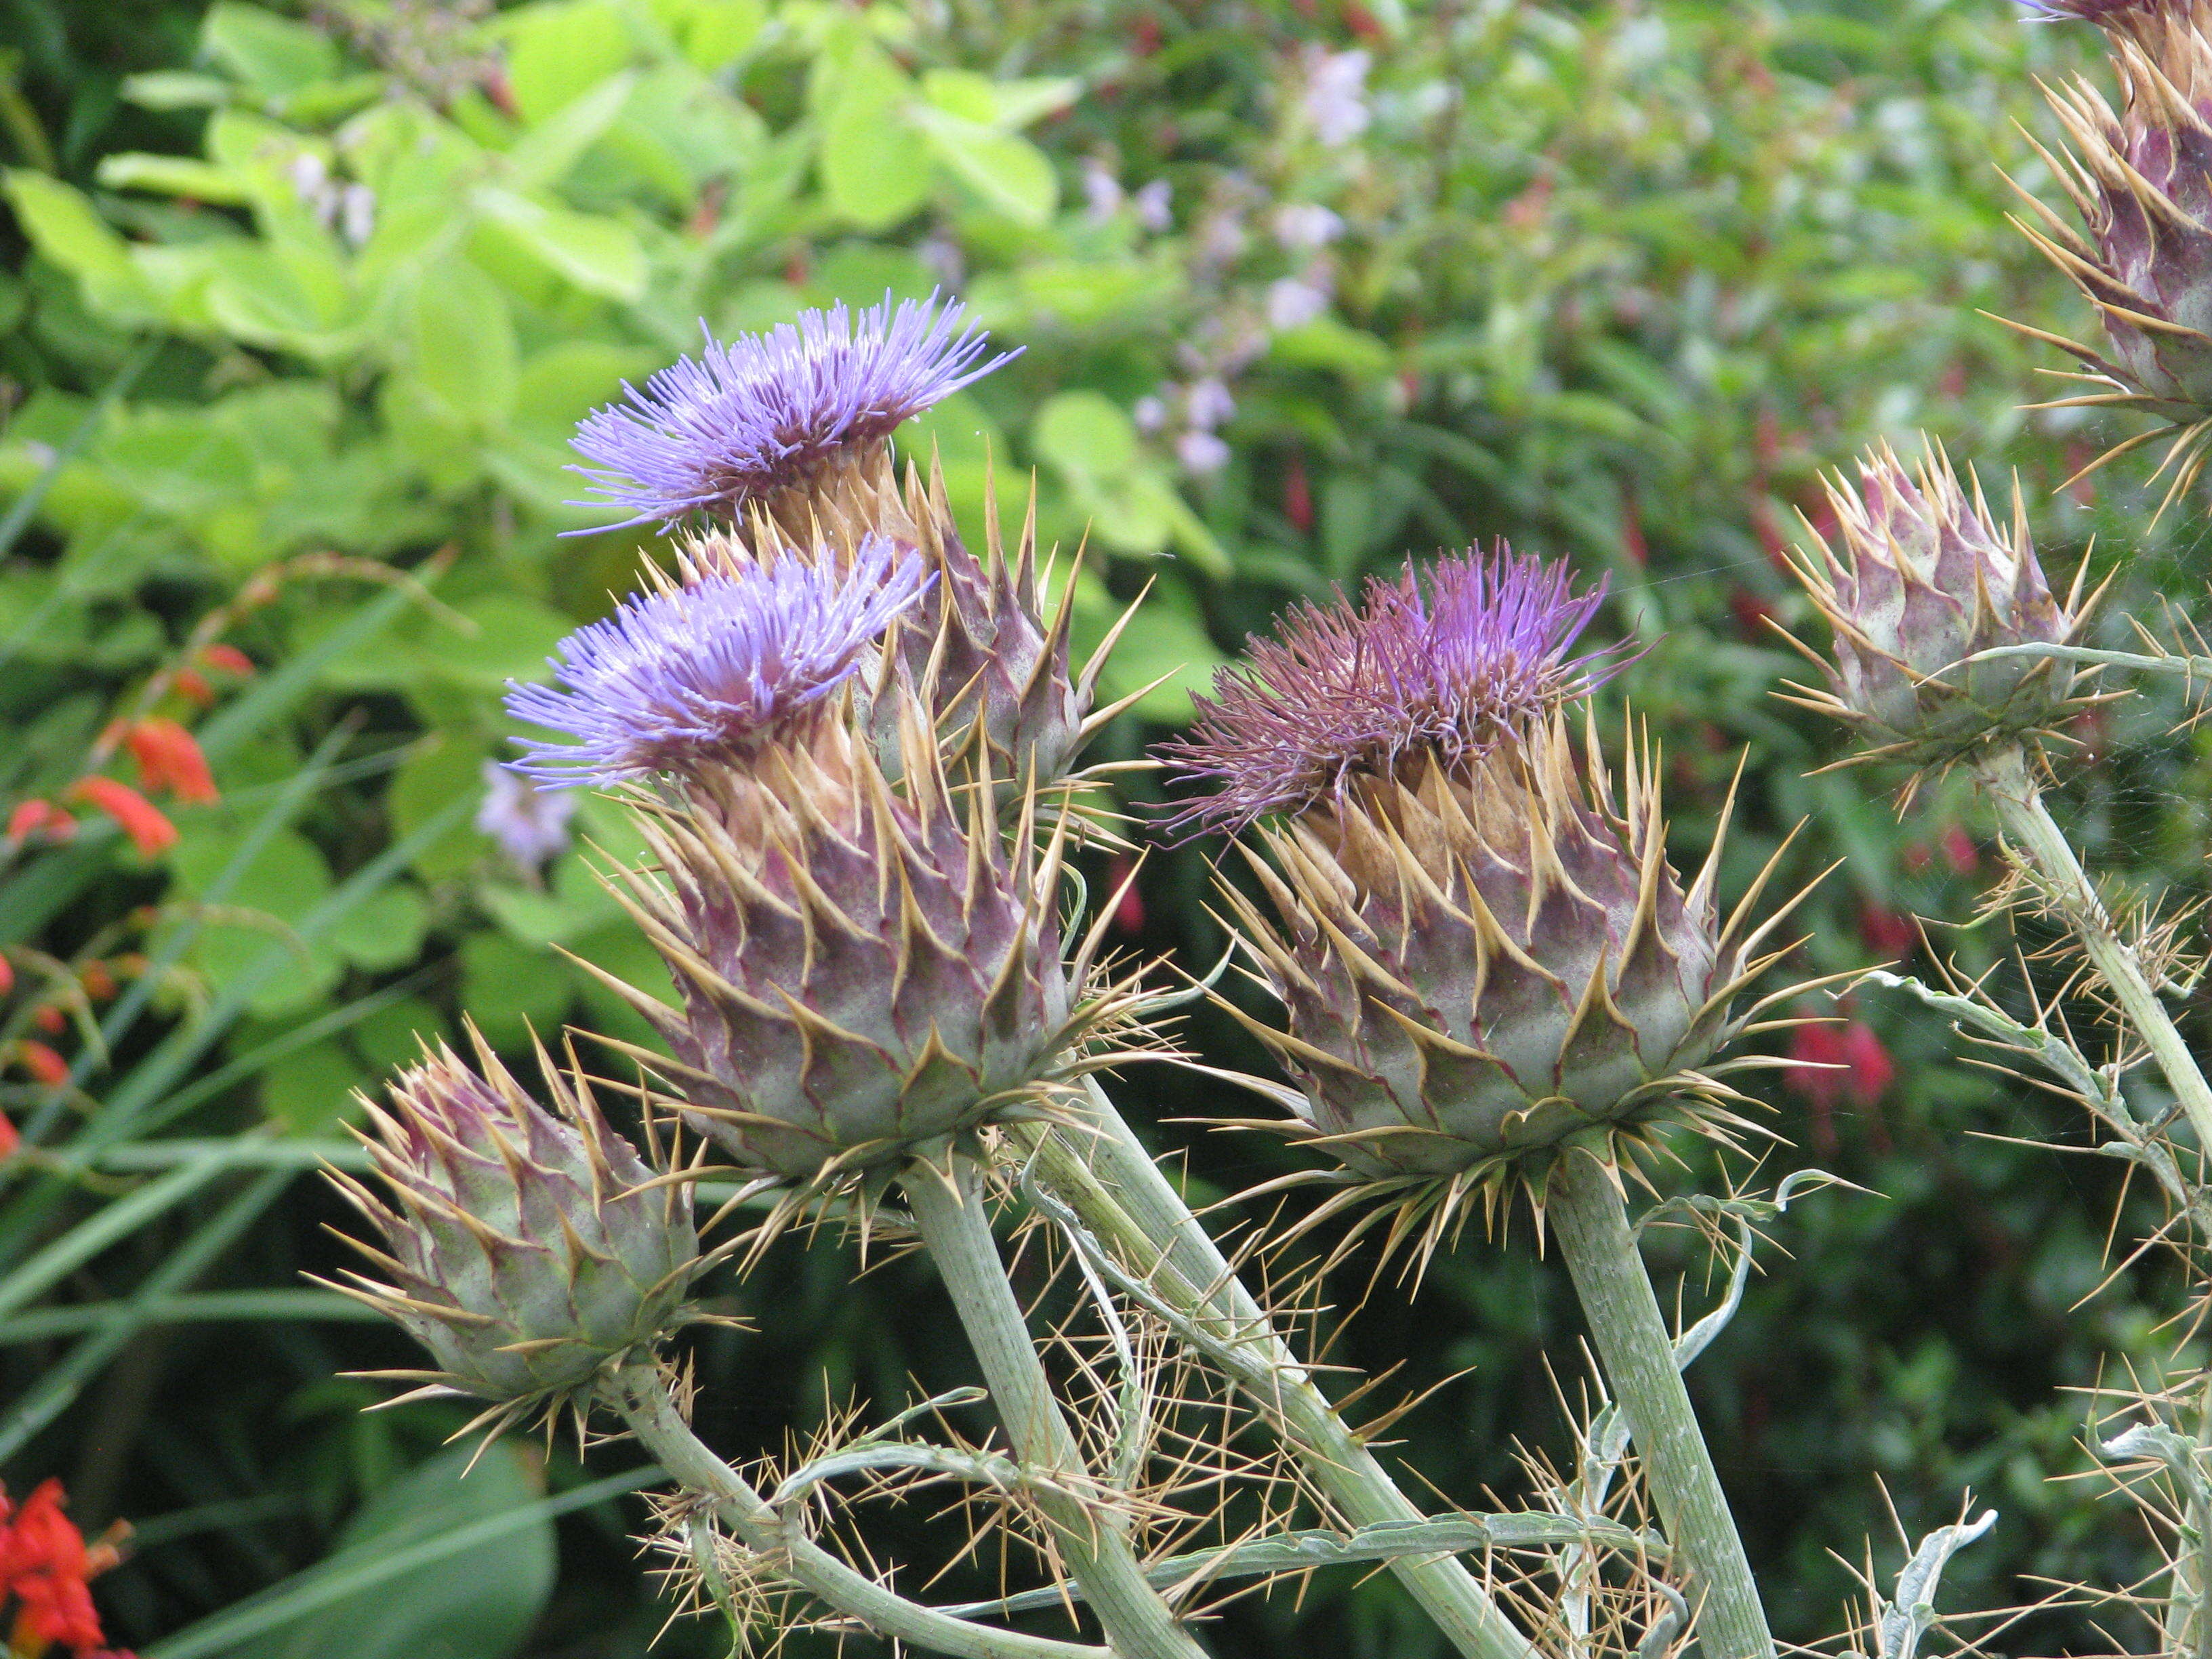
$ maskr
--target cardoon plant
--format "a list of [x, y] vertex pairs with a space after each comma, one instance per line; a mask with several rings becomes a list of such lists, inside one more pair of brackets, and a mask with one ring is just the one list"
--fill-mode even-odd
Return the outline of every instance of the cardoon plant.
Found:
[[1564, 704], [1585, 696], [1605, 671], [1601, 657], [1570, 654], [1600, 595], [1574, 593], [1563, 570], [1500, 546], [1370, 586], [1362, 604], [1305, 609], [1243, 671], [1226, 670], [1191, 739], [1166, 751], [1173, 765], [1219, 787], [1181, 822], [1258, 828], [1246, 854], [1278, 920], [1224, 884], [1248, 947], [1288, 1015], [1276, 1030], [1227, 1005], [1282, 1060], [1303, 1091], [1287, 1097], [1295, 1133], [1338, 1157], [1357, 1183], [1347, 1199], [1387, 1194], [1399, 1201], [1398, 1238], [1427, 1214], [1425, 1255], [1448, 1236], [1468, 1200], [1523, 1184], [1563, 1249], [1668, 1528], [1707, 1598], [1709, 1638], [1730, 1654], [1771, 1653], [1757, 1591], [1672, 1358], [1671, 1344], [1622, 1214], [1621, 1170], [1635, 1143], [1661, 1121], [1687, 1121], [1724, 1135], [1731, 1091], [1702, 1065], [1741, 1025], [1730, 1002], [1766, 966], [1738, 915], [1723, 927], [1712, 898], [1712, 862], [1685, 894], [1666, 861], [1650, 761], [1632, 762], [1619, 809], [1593, 741], [1578, 755], [1565, 732]]

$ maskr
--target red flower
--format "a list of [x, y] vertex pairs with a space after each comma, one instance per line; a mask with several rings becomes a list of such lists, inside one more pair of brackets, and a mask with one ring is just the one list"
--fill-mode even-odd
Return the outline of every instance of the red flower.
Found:
[[1845, 1026], [1841, 1035], [1841, 1054], [1848, 1069], [1844, 1079], [1844, 1091], [1854, 1104], [1866, 1110], [1876, 1107], [1896, 1078], [1896, 1065], [1876, 1033], [1865, 1023], [1854, 1020]]
[[1136, 866], [1133, 860], [1125, 854], [1119, 854], [1110, 860], [1107, 874], [1109, 887], [1115, 893], [1114, 915], [1115, 927], [1125, 933], [1140, 933], [1145, 923], [1145, 910], [1138, 885], [1133, 878]]
[[111, 816], [127, 834], [141, 853], [151, 858], [175, 843], [178, 833], [169, 820], [140, 793], [119, 781], [102, 776], [88, 776], [70, 787], [69, 799], [87, 800]]
[[4, 954], [0, 954], [0, 996], [3, 996], [12, 990], [15, 982], [15, 973], [12, 963]]
[[1302, 454], [1292, 454], [1286, 470], [1284, 486], [1284, 514], [1301, 534], [1310, 531], [1314, 521], [1314, 510], [1308, 471]]
[[79, 1659], [125, 1659], [105, 1649], [105, 1639], [87, 1583], [118, 1559], [113, 1542], [104, 1540], [88, 1547], [78, 1528], [63, 1514], [63, 1489], [58, 1480], [48, 1480], [38, 1486], [18, 1510], [12, 1508], [0, 1488], [0, 1593], [17, 1604], [10, 1645], [19, 1655], [39, 1656], [56, 1643], [66, 1647]]
[[38, 1082], [49, 1087], [61, 1087], [69, 1081], [70, 1066], [57, 1051], [45, 1043], [27, 1038], [16, 1040], [15, 1058]]
[[256, 671], [252, 660], [235, 647], [220, 642], [204, 646], [198, 653], [199, 660], [207, 668], [241, 678], [252, 677]]
[[149, 790], [168, 789], [179, 800], [193, 803], [214, 801], [220, 797], [196, 738], [177, 721], [150, 717], [134, 723], [123, 736], [140, 769], [143, 784]]
[[10, 811], [5, 831], [6, 839], [19, 843], [42, 831], [50, 842], [65, 842], [74, 831], [74, 820], [67, 812], [42, 799], [30, 798], [21, 802]]
[[1947, 862], [1953, 872], [1961, 875], [1972, 873], [1978, 867], [1978, 852], [1972, 838], [1962, 827], [1954, 824], [1943, 830], [1940, 837], [1941, 846]]
[[21, 1136], [14, 1123], [3, 1115], [0, 1113], [0, 1161], [4, 1161], [14, 1157], [21, 1146]]
[[216, 702], [216, 693], [204, 674], [195, 668], [186, 665], [175, 672], [173, 684], [179, 694], [199, 708], [205, 708]]
[[1863, 943], [1878, 957], [1899, 960], [1911, 957], [1917, 949], [1919, 935], [1912, 920], [1870, 900], [1862, 905], [1858, 924]]

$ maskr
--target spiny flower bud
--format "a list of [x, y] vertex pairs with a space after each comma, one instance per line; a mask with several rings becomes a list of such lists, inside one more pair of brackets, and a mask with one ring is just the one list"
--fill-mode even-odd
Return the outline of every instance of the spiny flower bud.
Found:
[[1970, 496], [1933, 441], [1910, 475], [1886, 445], [1869, 451], [1861, 462], [1859, 494], [1832, 477], [1826, 488], [1839, 530], [1840, 556], [1815, 533], [1792, 565], [1836, 636], [1825, 690], [1799, 687], [1796, 701], [1855, 726], [1876, 755], [1923, 765], [1942, 763], [1987, 744], [2007, 742], [2063, 716], [2072, 675], [2057, 673], [2051, 659], [2032, 654], [1959, 665], [1979, 653], [2009, 645], [2065, 643], [2077, 630], [2074, 594], [2062, 605], [2051, 593], [2033, 549], [2017, 489], [2011, 525], [2000, 525], [1976, 486]]
[[626, 402], [595, 411], [580, 425], [574, 447], [597, 467], [581, 468], [600, 500], [577, 505], [610, 505], [629, 514], [624, 525], [678, 520], [696, 511], [732, 521], [750, 505], [764, 510], [795, 539], [807, 539], [811, 499], [845, 470], [878, 458], [896, 426], [1005, 363], [1012, 353], [982, 361], [987, 340], [972, 325], [963, 326], [963, 307], [933, 295], [925, 302], [885, 301], [854, 316], [843, 304], [799, 313], [795, 323], [720, 344], [708, 331], [703, 352], [652, 375], [642, 392], [625, 384]]
[[429, 1350], [442, 1370], [427, 1376], [435, 1389], [472, 1395], [520, 1411], [576, 1397], [609, 1365], [645, 1349], [685, 1320], [685, 1291], [700, 1263], [687, 1193], [661, 1179], [599, 1115], [581, 1081], [544, 1066], [559, 1115], [537, 1105], [479, 1039], [475, 1070], [441, 1045], [392, 1084], [387, 1107], [368, 1107], [374, 1138], [362, 1137], [392, 1196], [389, 1205], [344, 1174], [331, 1177], [384, 1237], [381, 1252], [354, 1241], [385, 1278], [349, 1273], [343, 1290], [395, 1319]]
[[1618, 811], [1593, 738], [1578, 760], [1558, 715], [1459, 769], [1432, 757], [1408, 775], [1362, 778], [1335, 799], [1258, 836], [1269, 860], [1244, 848], [1276, 916], [1271, 923], [1244, 895], [1224, 887], [1267, 981], [1287, 1011], [1282, 1030], [1240, 1016], [1303, 1086], [1303, 1130], [1357, 1172], [1376, 1178], [1452, 1176], [1495, 1192], [1505, 1169], [1583, 1130], [1626, 1132], [1662, 1113], [1717, 1119], [1728, 1091], [1698, 1069], [1734, 1031], [1729, 1001], [1765, 963], [1747, 957], [1753, 944], [1716, 914], [1712, 858], [1685, 894], [1667, 860], [1651, 763], [1632, 756]]
[[[2163, 416], [2181, 428], [2166, 463], [2176, 470], [2168, 500], [2186, 489], [2203, 464], [2212, 410], [2212, 9], [2201, 0], [2045, 0], [2035, 8], [2048, 18], [2084, 18], [2104, 31], [2124, 94], [2120, 115], [2083, 79], [2046, 93], [2069, 141], [2059, 157], [2039, 149], [2081, 214], [2086, 237], [2033, 198], [2026, 198], [2040, 227], [2019, 227], [2097, 307], [2110, 353], [2018, 324], [2013, 326], [2067, 350], [2090, 371], [2081, 378], [2106, 388], [2057, 404], [2133, 408]], [[2145, 434], [2111, 452], [2116, 455], [2155, 434]]]
[[[1049, 1087], [1089, 1066], [1075, 1051], [1118, 1007], [1112, 993], [1067, 1008], [1055, 905], [1060, 842], [1038, 850], [1024, 812], [1010, 848], [1000, 833], [988, 788], [949, 787], [926, 715], [909, 702], [903, 709], [904, 775], [894, 787], [868, 746], [838, 723], [763, 751], [752, 772], [685, 805], [647, 801], [639, 813], [654, 868], [622, 872], [617, 891], [663, 956], [684, 1000], [680, 1011], [610, 980], [654, 1026], [677, 1062], [647, 1057], [676, 1086], [684, 1118], [750, 1170], [813, 1184], [896, 1164], [921, 1143], [1044, 1109]], [[1082, 983], [1088, 949], [1068, 974]]]

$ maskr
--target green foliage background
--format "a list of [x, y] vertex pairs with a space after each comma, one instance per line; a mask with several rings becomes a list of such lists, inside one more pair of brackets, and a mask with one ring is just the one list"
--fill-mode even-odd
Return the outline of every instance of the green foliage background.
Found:
[[[803, 306], [957, 289], [1019, 360], [921, 421], [965, 519], [1033, 477], [1044, 538], [1091, 545], [1076, 599], [1088, 642], [1149, 582], [1108, 689], [1149, 690], [1103, 747], [1129, 757], [1188, 714], [1188, 692], [1283, 605], [1428, 550], [1504, 535], [1612, 581], [1601, 627], [1643, 647], [1620, 684], [1668, 748], [1678, 862], [1700, 855], [1741, 752], [1749, 756], [1730, 870], [1738, 887], [1802, 817], [1787, 875], [1845, 860], [1810, 902], [1799, 967], [1832, 973], [1888, 955], [1886, 916], [1967, 917], [1996, 873], [1988, 828], [1963, 790], [1935, 787], [1899, 815], [1878, 778], [1825, 773], [1836, 738], [1770, 696], [1793, 660], [1762, 624], [1802, 616], [1776, 561], [1823, 467], [1925, 426], [1996, 480], [2017, 468], [2048, 565], [2118, 569], [2106, 626], [2195, 586], [2197, 505], [2147, 531], [2146, 462], [2060, 491], [2101, 435], [2059, 413], [2023, 413], [2051, 358], [1978, 313], [2079, 331], [2071, 296], [2006, 225], [2005, 171], [2034, 188], [2035, 77], [2087, 66], [2085, 43], [1996, 0], [1174, 5], [1158, 0], [541, 0], [489, 13], [408, 0], [287, 13], [239, 3], [4, 0], [7, 264], [0, 278], [0, 806], [64, 794], [112, 720], [152, 711], [195, 726], [223, 799], [173, 808], [177, 844], [147, 858], [94, 818], [69, 847], [29, 846], [0, 877], [0, 938], [17, 973], [0, 1044], [40, 1042], [75, 1064], [63, 1091], [15, 1064], [0, 1101], [38, 1148], [0, 1176], [0, 1448], [11, 1491], [58, 1473], [85, 1522], [137, 1521], [138, 1549], [100, 1591], [116, 1635], [152, 1654], [640, 1654], [665, 1614], [630, 1546], [626, 1449], [501, 1453], [459, 1486], [437, 1408], [359, 1416], [380, 1389], [339, 1373], [410, 1362], [404, 1342], [296, 1279], [337, 1260], [313, 1165], [374, 1079], [466, 1012], [502, 1047], [566, 1020], [633, 1038], [635, 1020], [554, 946], [650, 986], [660, 972], [570, 853], [536, 879], [471, 827], [484, 761], [502, 750], [496, 690], [629, 586], [650, 537], [588, 532], [565, 442], [575, 418], [714, 331], [767, 327]], [[1916, 1532], [1977, 1490], [2005, 1516], [1948, 1580], [1960, 1604], [2024, 1600], [2035, 1574], [2122, 1581], [2144, 1564], [2119, 1515], [2067, 1483], [2100, 1355], [2158, 1362], [2179, 1288], [2152, 1262], [2102, 1288], [2114, 1175], [1984, 1136], [2080, 1137], [2067, 1107], [1965, 1067], [1926, 1017], [1869, 996], [1855, 1004], [1899, 1068], [1879, 1101], [1822, 1111], [1774, 1089], [1775, 1170], [1815, 1162], [1867, 1187], [1794, 1208], [1745, 1310], [1692, 1380], [1787, 1637], [1835, 1631], [1850, 1582], [1828, 1552], [1896, 1551], [1882, 1494]], [[1442, 1260], [1417, 1296], [1385, 1279], [1345, 1332], [1341, 1357], [1437, 1390], [1401, 1428], [1405, 1459], [1455, 1500], [1513, 1483], [1512, 1441], [1559, 1444], [1554, 1383], [1577, 1375], [1571, 1297], [1522, 1234]], [[762, 1328], [699, 1345], [708, 1432], [728, 1448], [767, 1449], [838, 1401], [967, 1381], [922, 1270], [897, 1263], [864, 1279], [826, 1243], [723, 1290]], [[2085, 728], [2076, 821], [2103, 867], [2151, 892], [2197, 890], [2206, 831], [2203, 741], [2142, 699]], [[1431, 1651], [1389, 1584], [1335, 1583], [1231, 1618], [1218, 1651]], [[1154, 859], [1126, 943], [1211, 962], [1202, 852]], [[1333, 143], [1304, 97], [1316, 53], [1367, 52], [1365, 129]], [[1273, 1149], [1161, 1124], [1206, 1193], [1291, 1168]], [[215, 637], [258, 668], [201, 705], [155, 678]], [[1188, 392], [1212, 376], [1229, 395], [1225, 465], [1194, 471]], [[1144, 1123], [1227, 1103], [1137, 1078], [1121, 1093]], [[1327, 208], [1344, 228], [1324, 248], [1285, 246], [1280, 207]], [[410, 1543], [482, 1525], [465, 1557], [406, 1565]], [[2008, 948], [1996, 924], [1938, 937], [1977, 967]], [[680, 1622], [659, 1651], [720, 1652], [711, 1632]], [[2014, 1646], [2094, 1640], [2055, 1616]], [[1203, 1021], [1194, 1038], [1219, 1057], [1261, 1063]], [[620, 822], [587, 805], [582, 827], [618, 853]]]

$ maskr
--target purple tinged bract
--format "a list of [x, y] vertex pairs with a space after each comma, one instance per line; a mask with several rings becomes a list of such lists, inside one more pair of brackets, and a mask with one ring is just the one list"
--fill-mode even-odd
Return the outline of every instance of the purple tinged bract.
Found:
[[844, 567], [787, 556], [625, 601], [612, 617], [578, 629], [550, 659], [559, 686], [509, 683], [505, 707], [515, 719], [573, 735], [573, 744], [518, 738], [527, 751], [513, 769], [553, 784], [603, 784], [744, 761], [828, 698], [858, 669], [868, 647], [933, 582], [910, 549], [871, 535]]
[[1014, 352], [984, 359], [988, 340], [973, 325], [963, 325], [963, 307], [933, 295], [926, 301], [884, 302], [854, 314], [842, 304], [799, 313], [795, 323], [720, 344], [703, 322], [704, 349], [651, 376], [641, 391], [624, 382], [625, 400], [595, 411], [580, 423], [573, 445], [593, 465], [574, 468], [592, 479], [592, 499], [574, 505], [615, 507], [628, 515], [617, 526], [672, 520], [697, 510], [734, 520], [748, 502], [808, 479], [842, 449], [881, 441], [902, 422], [1007, 362]]
[[1169, 820], [1170, 833], [1237, 832], [1270, 813], [1296, 814], [1336, 798], [1358, 777], [1388, 777], [1426, 758], [1455, 769], [1601, 682], [1610, 671], [1602, 652], [1569, 654], [1604, 594], [1604, 583], [1577, 594], [1565, 566], [1514, 554], [1501, 539], [1487, 555], [1472, 550], [1419, 573], [1409, 562], [1397, 580], [1371, 579], [1358, 608], [1340, 594], [1327, 606], [1304, 605], [1289, 616], [1275, 640], [1252, 641], [1249, 665], [1221, 670], [1188, 738], [1158, 750], [1172, 769], [1221, 787]]

